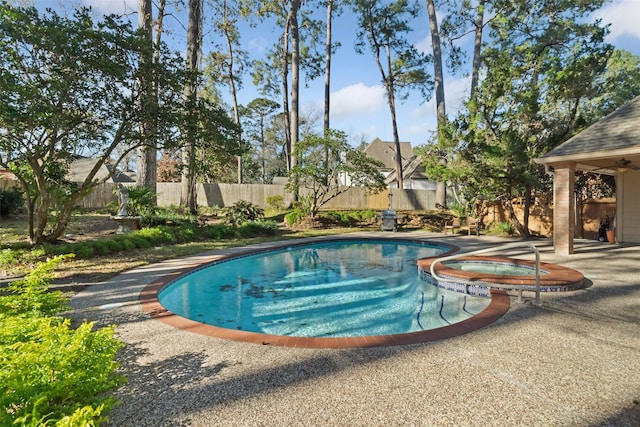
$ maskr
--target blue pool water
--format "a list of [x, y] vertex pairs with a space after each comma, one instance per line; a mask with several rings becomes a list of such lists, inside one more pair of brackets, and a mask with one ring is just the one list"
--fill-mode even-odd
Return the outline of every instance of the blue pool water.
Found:
[[225, 328], [277, 335], [304, 337], [340, 337], [397, 334], [437, 328], [466, 319], [485, 309], [490, 302], [489, 298], [464, 295], [432, 286], [419, 278], [416, 261], [421, 258], [435, 256], [448, 251], [450, 247], [419, 242], [396, 240], [351, 239], [309, 244], [225, 260], [199, 269], [174, 281], [160, 292], [159, 301], [165, 308], [178, 315], [200, 322]]
[[[450, 268], [466, 271], [470, 271], [480, 273], [501, 275], [524, 276], [535, 275], [535, 267], [520, 265], [514, 263], [510, 263], [490, 261], [473, 261], [465, 260], [463, 261], [450, 261], [444, 262], [444, 265]], [[545, 271], [541, 271], [541, 274], [545, 274]]]

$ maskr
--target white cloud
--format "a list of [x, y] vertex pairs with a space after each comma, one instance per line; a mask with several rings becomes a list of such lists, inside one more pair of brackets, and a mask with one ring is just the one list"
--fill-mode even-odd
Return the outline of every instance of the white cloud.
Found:
[[603, 24], [611, 23], [611, 32], [610, 37], [614, 40], [623, 35], [628, 35], [640, 38], [640, 27], [638, 24], [638, 17], [640, 14], [640, 1], [636, 0], [616, 0], [595, 13], [594, 16], [601, 19]]
[[248, 43], [249, 48], [253, 51], [260, 53], [265, 52], [269, 43], [267, 39], [263, 37], [258, 37], [256, 38], [252, 38]]
[[424, 144], [431, 139], [432, 135], [436, 132], [437, 126], [435, 119], [427, 120], [404, 127], [400, 131], [402, 140], [410, 140], [413, 147]]
[[[447, 113], [450, 115], [454, 114], [463, 107], [463, 103], [467, 99], [470, 85], [469, 78], [466, 77], [454, 79], [450, 79], [445, 76], [444, 86], [445, 88], [445, 98]], [[411, 112], [411, 117], [415, 119], [421, 118], [436, 117], [437, 114], [435, 96], [433, 96], [429, 101], [419, 106]]]
[[331, 94], [331, 112], [332, 118], [339, 121], [354, 117], [370, 115], [380, 110], [386, 105], [384, 95], [384, 89], [382, 85], [368, 86], [362, 83], [358, 83], [353, 85], [347, 86]]
[[416, 49], [420, 52], [426, 54], [430, 54], [432, 51], [432, 43], [430, 34], [428, 34], [422, 39], [418, 41], [415, 45]]
[[83, 5], [90, 6], [95, 10], [101, 13], [106, 14], [122, 14], [129, 13], [137, 11], [137, 0], [82, 0]]

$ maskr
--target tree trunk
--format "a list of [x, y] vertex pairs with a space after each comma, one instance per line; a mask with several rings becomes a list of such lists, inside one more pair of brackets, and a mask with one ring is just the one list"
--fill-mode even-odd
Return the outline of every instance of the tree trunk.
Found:
[[297, 143], [299, 135], [299, 80], [300, 58], [298, 16], [301, 0], [291, 0], [290, 5], [289, 21], [291, 37], [291, 70], [292, 75], [291, 82], [291, 97], [290, 126], [291, 168], [296, 167], [296, 159], [294, 155], [295, 147]]
[[529, 237], [528, 230], [525, 229], [522, 224], [518, 219], [513, 208], [510, 195], [504, 198], [503, 205], [510, 221], [515, 227], [521, 237], [525, 238]]
[[[234, 66], [235, 63], [232, 37], [230, 33], [229, 26], [234, 24], [229, 20], [227, 15], [228, 11], [228, 4], [226, 0], [223, 3], [223, 24], [222, 26], [227, 46], [227, 53], [229, 58], [227, 66], [227, 76], [229, 80], [229, 84], [233, 106], [235, 123], [240, 127], [240, 114], [235, 83]], [[238, 155], [237, 158], [237, 178], [238, 184], [242, 184], [243, 180], [242, 169], [242, 156]], [[238, 137], [238, 144], [241, 144], [242, 134], [241, 131]]]
[[[187, 103], [191, 104], [191, 108], [195, 110], [197, 94], [197, 74], [200, 59], [202, 39], [202, 5], [201, 0], [189, 0], [189, 17], [187, 37], [187, 44], [186, 67], [188, 72], [191, 73], [184, 88], [184, 97]], [[183, 151], [183, 166], [181, 204], [189, 209], [191, 214], [197, 214], [197, 204], [196, 181], [197, 174], [196, 167], [196, 156], [197, 120], [194, 110], [189, 115], [191, 123], [186, 124], [185, 140]]]
[[288, 20], [285, 24], [285, 28], [283, 37], [282, 64], [281, 72], [282, 84], [283, 108], [283, 115], [285, 134], [285, 152], [287, 166], [287, 170], [291, 171], [291, 154], [292, 150], [290, 130], [291, 128], [290, 124], [289, 99], [288, 73], [289, 63], [289, 28], [290, 24]]
[[[444, 91], [444, 76], [443, 71], [441, 45], [434, 0], [426, 0], [431, 37], [433, 54], [435, 91], [437, 111], [437, 125], [438, 141], [440, 141], [444, 134], [443, 130], [446, 124], [445, 92]], [[446, 191], [445, 182], [437, 182], [435, 198], [436, 204], [446, 208]], [[439, 162], [446, 164], [446, 157], [440, 156]]]
[[[324, 96], [324, 123], [323, 125], [325, 132], [330, 128], [330, 80], [331, 62], [332, 24], [332, 16], [333, 0], [328, 0], [327, 5], [326, 30], [325, 57], [325, 73]], [[325, 154], [325, 161], [328, 157], [328, 148]]]
[[481, 51], [484, 20], [485, 0], [479, 0], [478, 2], [476, 19], [474, 23], [474, 44], [472, 66], [470, 92], [470, 99], [475, 110], [476, 93], [476, 89], [478, 85], [479, 75], [479, 71], [481, 63]]
[[395, 104], [395, 98], [392, 91], [388, 91], [388, 97], [389, 103], [392, 119], [392, 123], [393, 135], [396, 153], [395, 158], [396, 171], [399, 190], [404, 188], [403, 173], [402, 161], [401, 148], [398, 131], [397, 124]]
[[[325, 73], [324, 96], [324, 113], [323, 128], [325, 137], [329, 137], [330, 121], [330, 83], [331, 61], [332, 27], [333, 0], [329, 0], [327, 4], [326, 31], [325, 54]], [[325, 145], [324, 158], [325, 167], [328, 168], [329, 162], [329, 149], [328, 145]], [[325, 176], [328, 178], [324, 185], [328, 184], [329, 175], [325, 169]]]
[[526, 232], [525, 237], [530, 237], [531, 235], [529, 231], [529, 226], [530, 210], [532, 203], [532, 188], [530, 184], [525, 185], [524, 203], [523, 210], [524, 208], [523, 217], [523, 227]]
[[395, 103], [395, 94], [390, 46], [386, 46], [387, 62], [387, 72], [385, 73], [384, 68], [381, 63], [379, 55], [376, 55], [376, 61], [382, 76], [386, 92], [392, 120], [392, 127], [395, 149], [396, 152], [394, 158], [396, 168], [397, 184], [399, 189], [404, 189], [402, 162], [401, 148], [400, 143], [397, 125], [397, 121]]
[[[143, 144], [138, 151], [137, 180], [138, 185], [149, 187], [156, 192], [157, 170], [157, 148], [156, 133], [157, 133], [155, 121], [157, 108], [153, 108], [157, 103], [157, 96], [153, 93], [156, 88], [154, 74], [144, 73], [140, 83], [140, 107], [143, 113], [140, 128]], [[147, 41], [147, 49], [141, 52], [140, 61], [142, 66], [152, 64], [153, 60], [153, 37], [152, 14], [152, 4], [151, 0], [138, 0], [138, 26], [144, 31]]]

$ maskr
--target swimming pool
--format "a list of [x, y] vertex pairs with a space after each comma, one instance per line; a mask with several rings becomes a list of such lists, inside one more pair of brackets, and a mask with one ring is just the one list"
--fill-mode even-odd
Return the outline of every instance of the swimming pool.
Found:
[[[234, 336], [255, 339], [255, 334], [264, 336], [263, 344], [287, 345], [275, 337], [298, 337], [318, 340], [357, 337], [388, 337], [380, 340], [367, 340], [388, 343], [415, 342], [429, 340], [426, 336], [407, 339], [408, 335], [460, 325], [455, 335], [470, 330], [468, 321], [491, 305], [492, 298], [466, 296], [431, 286], [418, 276], [417, 259], [451, 253], [451, 246], [420, 241], [397, 239], [335, 239], [299, 245], [289, 245], [264, 252], [234, 257], [200, 267], [176, 280], [156, 286], [159, 307], [147, 310], [166, 320], [176, 315], [197, 323], [190, 328], [203, 329], [199, 325], [211, 326], [216, 335]], [[333, 345], [324, 341], [322, 346]]]

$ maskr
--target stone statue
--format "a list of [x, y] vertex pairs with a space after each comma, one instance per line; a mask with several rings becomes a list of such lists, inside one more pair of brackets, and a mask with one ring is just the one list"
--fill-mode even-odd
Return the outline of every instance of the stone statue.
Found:
[[127, 209], [128, 197], [128, 192], [125, 186], [121, 182], [118, 186], [118, 193], [119, 207], [117, 215], [123, 217], [128, 216]]

